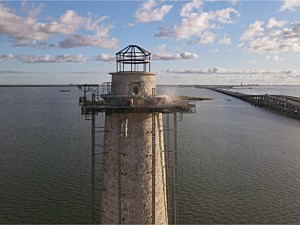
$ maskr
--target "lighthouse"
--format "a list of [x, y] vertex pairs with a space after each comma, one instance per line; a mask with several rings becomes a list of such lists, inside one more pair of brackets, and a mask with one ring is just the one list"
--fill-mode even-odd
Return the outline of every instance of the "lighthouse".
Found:
[[[116, 71], [111, 73], [111, 82], [102, 85], [102, 94], [93, 94], [91, 99], [87, 99], [88, 85], [79, 86], [84, 90], [84, 97], [79, 98], [82, 110], [82, 114], [91, 115], [93, 121], [98, 112], [105, 112], [103, 156], [103, 170], [101, 200], [100, 220], [101, 224], [168, 224], [170, 216], [175, 216], [171, 223], [177, 223], [177, 146], [176, 142], [177, 118], [176, 113], [190, 113], [195, 112], [195, 105], [185, 100], [176, 99], [171, 101], [165, 96], [156, 95], [156, 85], [155, 78], [156, 74], [151, 72], [151, 53], [137, 45], [130, 45], [116, 53]], [[169, 143], [164, 143], [165, 129], [169, 133], [169, 126], [163, 127], [163, 117], [164, 115], [174, 114], [174, 124], [173, 163], [170, 163], [170, 152]], [[92, 121], [92, 127], [96, 123]], [[170, 195], [174, 195], [171, 201]], [[169, 136], [166, 141], [169, 142]]]
[[[134, 112], [135, 107], [142, 108], [145, 104], [145, 100], [148, 99], [150, 105], [151, 98], [155, 96], [155, 74], [150, 72], [150, 53], [147, 51], [137, 46], [130, 45], [116, 54], [117, 58], [117, 72], [112, 73], [111, 92], [106, 95], [102, 95], [102, 98], [111, 105], [122, 105], [131, 109], [126, 112], [124, 110], [108, 113], [105, 115], [105, 132], [104, 144], [103, 169], [104, 171], [103, 182], [101, 224], [118, 224], [122, 223], [129, 224], [151, 224], [153, 219], [155, 224], [168, 224], [166, 189], [166, 182], [163, 138], [162, 115], [158, 112]], [[152, 136], [155, 136], [156, 141], [152, 144]], [[155, 212], [155, 218], [152, 217]]]

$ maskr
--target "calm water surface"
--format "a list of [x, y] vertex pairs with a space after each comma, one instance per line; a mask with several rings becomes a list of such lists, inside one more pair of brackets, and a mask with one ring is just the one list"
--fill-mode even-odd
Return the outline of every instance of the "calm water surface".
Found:
[[252, 95], [262, 95], [266, 94], [273, 95], [284, 95], [295, 96], [300, 97], [300, 87], [299, 85], [275, 86], [269, 85], [271, 86], [237, 86], [231, 89], [228, 90], [232, 91], [239, 92]]
[[[300, 121], [286, 117], [227, 96], [204, 89], [190, 88], [172, 88], [160, 87], [159, 92], [214, 98], [214, 100], [197, 103], [197, 114], [184, 115], [183, 121], [178, 122], [179, 174], [179, 211], [180, 223], [199, 223], [206, 224], [271, 223], [283, 224], [300, 223]], [[71, 92], [61, 93], [56, 87], [43, 88], [0, 88], [0, 123], [1, 127], [0, 158], [0, 223], [51, 223], [56, 224], [77, 223], [89, 223], [90, 169], [90, 121], [85, 121], [78, 105], [78, 98], [82, 93], [74, 87]], [[102, 124], [104, 116], [98, 115], [98, 123]], [[290, 90], [294, 95], [299, 96], [299, 90]]]

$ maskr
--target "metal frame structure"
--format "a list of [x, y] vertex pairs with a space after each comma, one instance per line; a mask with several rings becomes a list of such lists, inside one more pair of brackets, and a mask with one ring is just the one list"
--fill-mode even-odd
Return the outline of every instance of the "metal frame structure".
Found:
[[[151, 53], [140, 47], [136, 45], [130, 45], [128, 46], [117, 53], [116, 54], [116, 71], [119, 72], [150, 72], [150, 63]], [[140, 70], [139, 65], [142, 65], [142, 70]], [[126, 65], [129, 65], [129, 68], [126, 67]]]

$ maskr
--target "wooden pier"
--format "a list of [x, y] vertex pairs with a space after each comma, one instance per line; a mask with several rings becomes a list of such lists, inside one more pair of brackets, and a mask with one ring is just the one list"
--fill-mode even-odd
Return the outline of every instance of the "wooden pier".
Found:
[[280, 95], [267, 95], [269, 94], [261, 95], [249, 95], [237, 92], [233, 92], [217, 88], [208, 88], [211, 90], [224, 94], [237, 98], [250, 103], [251, 104], [255, 106], [258, 106], [270, 109], [277, 112], [285, 114], [285, 115], [300, 119], [300, 99], [299, 97]]

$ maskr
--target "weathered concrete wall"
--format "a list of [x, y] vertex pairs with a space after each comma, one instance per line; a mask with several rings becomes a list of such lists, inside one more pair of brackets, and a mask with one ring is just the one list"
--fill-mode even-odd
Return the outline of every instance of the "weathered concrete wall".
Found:
[[139, 94], [137, 95], [150, 96], [152, 95], [152, 88], [156, 88], [155, 79], [155, 75], [154, 73], [132, 72], [120, 72], [116, 73], [110, 73], [112, 76], [112, 93], [110, 94], [117, 95], [132, 95], [134, 91], [134, 87], [137, 86], [139, 87]]
[[[104, 160], [104, 175], [103, 179], [104, 185], [104, 189], [102, 193], [102, 201], [101, 224], [119, 224], [118, 184], [118, 164], [119, 144], [121, 144], [121, 210], [122, 208], [121, 222], [125, 224], [152, 224], [152, 127], [152, 118], [151, 114], [134, 113], [128, 114], [118, 114], [114, 114], [106, 115], [106, 120], [105, 125], [106, 127], [104, 149], [105, 149]], [[164, 154], [162, 115], [157, 112], [156, 117], [156, 187], [155, 192], [156, 200], [155, 209], [156, 217], [155, 224], [168, 224], [167, 213], [166, 185]], [[122, 121], [122, 129], [118, 130], [118, 120]]]

